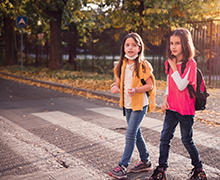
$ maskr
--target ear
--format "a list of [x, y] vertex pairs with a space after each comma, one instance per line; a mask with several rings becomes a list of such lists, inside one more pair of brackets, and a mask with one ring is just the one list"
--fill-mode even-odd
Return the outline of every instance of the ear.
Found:
[[139, 48], [138, 52], [140, 52], [142, 48], [140, 45]]

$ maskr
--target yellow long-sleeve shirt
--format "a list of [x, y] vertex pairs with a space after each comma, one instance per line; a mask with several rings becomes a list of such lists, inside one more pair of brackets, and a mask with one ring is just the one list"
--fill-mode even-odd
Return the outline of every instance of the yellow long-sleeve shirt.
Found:
[[[147, 61], [142, 61], [139, 68], [139, 79], [137, 76], [135, 71], [134, 74], [131, 87], [140, 87], [144, 85], [141, 83], [141, 79], [144, 79], [145, 81], [150, 77], [152, 78], [153, 84], [153, 89], [149, 91], [148, 91], [152, 104], [149, 100], [149, 107], [147, 113], [151, 112], [154, 109], [155, 105], [155, 101], [156, 87], [155, 78], [153, 74], [153, 69], [149, 62]], [[120, 79], [120, 100], [119, 104], [121, 108], [122, 107], [124, 106], [124, 74], [127, 61], [127, 59], [125, 58], [121, 67], [121, 77], [119, 77]], [[142, 110], [143, 108], [143, 93], [137, 93], [132, 97], [131, 98], [131, 103], [132, 109], [133, 111]], [[142, 66], [143, 64], [146, 68], [146, 70], [145, 72]], [[116, 74], [116, 69], [115, 71], [115, 76]]]

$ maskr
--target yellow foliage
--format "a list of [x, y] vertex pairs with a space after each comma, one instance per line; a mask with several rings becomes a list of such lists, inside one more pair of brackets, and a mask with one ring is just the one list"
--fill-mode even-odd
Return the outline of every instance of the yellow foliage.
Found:
[[149, 15], [151, 13], [151, 9], [149, 8], [144, 11], [143, 12], [147, 15]]
[[161, 9], [157, 9], [156, 12], [158, 14], [159, 14], [163, 11]]
[[139, 6], [140, 4], [140, 2], [138, 1], [133, 0], [132, 2], [134, 6]]
[[167, 14], [168, 12], [165, 8], [163, 11], [163, 14]]
[[119, 33], [115, 33], [114, 36], [114, 40], [117, 41], [119, 40], [120, 36], [120, 34]]
[[165, 38], [164, 34], [166, 34], [169, 29], [162, 27], [155, 27], [151, 29], [147, 29], [147, 32], [149, 32], [142, 35], [143, 37], [143, 39], [147, 39], [151, 44], [159, 46], [164, 39]]

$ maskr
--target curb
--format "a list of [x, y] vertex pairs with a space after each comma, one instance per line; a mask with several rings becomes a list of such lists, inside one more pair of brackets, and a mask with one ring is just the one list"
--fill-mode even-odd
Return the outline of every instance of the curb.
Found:
[[114, 95], [115, 94], [111, 94], [107, 92], [98, 91], [87, 89], [79, 88], [75, 87], [62, 84], [56, 83], [45, 81], [37, 80], [33, 79], [20, 76], [4, 73], [0, 72], [0, 74], [7, 76], [8, 76], [12, 77], [26, 80], [38, 83], [40, 83], [51, 86], [60, 87], [69, 89], [79, 91], [88, 92], [92, 94], [92, 95], [101, 96], [101, 97], [103, 96], [109, 99], [113, 99], [114, 100], [119, 101], [119, 97], [120, 98], [118, 94]]
[[[9, 74], [1, 72], [0, 73], [1, 74], [7, 76], [8, 76], [12, 77], [26, 80], [38, 83], [40, 83], [51, 86], [58, 87], [67, 88], [67, 89], [79, 91], [91, 93], [93, 95], [99, 96], [100, 97], [104, 97], [108, 99], [113, 99], [111, 100], [119, 101], [120, 99], [120, 95], [118, 94], [113, 94], [107, 91], [98, 91], [87, 89], [79, 88], [75, 87], [62, 84], [56, 83], [45, 81], [37, 80], [33, 79], [20, 76]], [[161, 107], [157, 104], [155, 104], [155, 108], [159, 108]]]

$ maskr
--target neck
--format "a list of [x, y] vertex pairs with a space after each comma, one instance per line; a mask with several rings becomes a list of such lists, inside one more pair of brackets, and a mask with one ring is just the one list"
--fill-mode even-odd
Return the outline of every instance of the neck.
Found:
[[133, 60], [129, 60], [128, 58], [127, 63], [127, 64], [131, 65], [129, 64], [134, 64], [135, 61]]
[[182, 61], [183, 57], [183, 55], [181, 53], [180, 55], [176, 57], [176, 62], [178, 63]]

